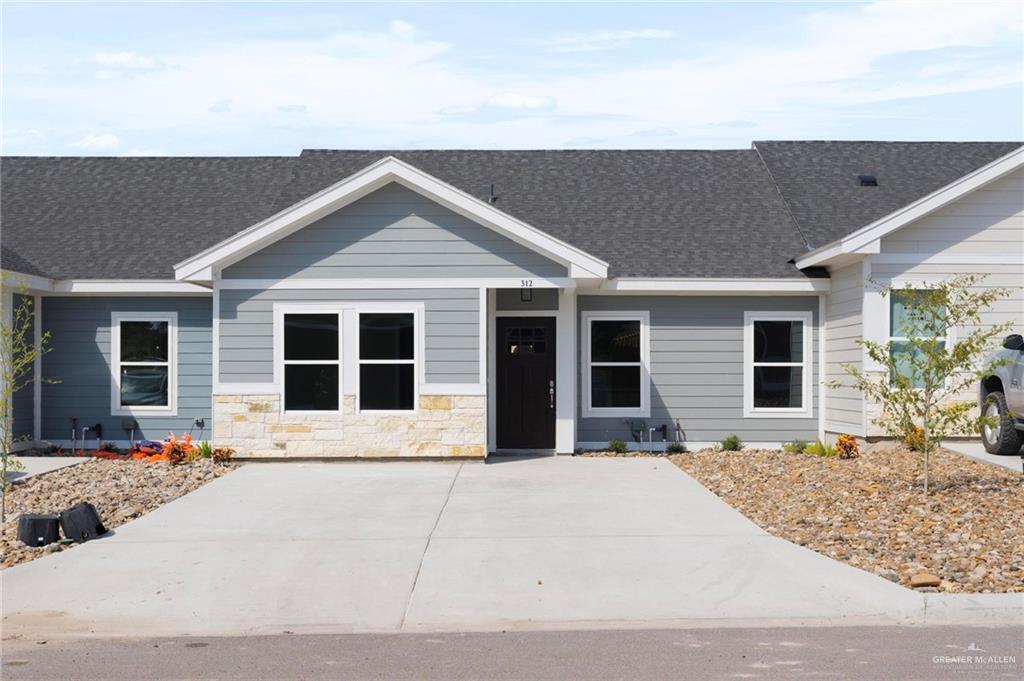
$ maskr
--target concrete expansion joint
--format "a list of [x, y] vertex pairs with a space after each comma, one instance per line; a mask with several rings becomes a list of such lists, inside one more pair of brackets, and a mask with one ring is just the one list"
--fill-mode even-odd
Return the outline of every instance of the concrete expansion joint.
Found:
[[427, 537], [408, 596], [405, 608], [400, 622], [398, 627], [399, 631], [405, 630], [406, 622], [426, 555], [428, 551], [435, 532], [440, 522], [442, 516], [451, 498], [452, 492], [459, 476], [462, 470], [462, 464], [460, 463], [454, 475], [448, 488], [443, 502]]

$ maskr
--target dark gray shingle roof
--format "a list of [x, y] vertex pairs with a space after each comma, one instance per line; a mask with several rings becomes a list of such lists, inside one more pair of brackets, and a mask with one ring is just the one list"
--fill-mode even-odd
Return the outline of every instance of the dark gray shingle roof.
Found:
[[[788, 204], [793, 216], [813, 248], [817, 248], [848, 234], [934, 191], [1020, 147], [1021, 142], [851, 142], [808, 141], [804, 142], [754, 142]], [[857, 181], [858, 175], [875, 175], [878, 187], [860, 187]]]
[[[756, 150], [677, 151], [307, 151], [296, 157], [136, 158], [76, 158], [10, 157], [2, 159], [2, 192], [0, 200], [4, 268], [58, 278], [173, 278], [173, 264], [201, 251], [386, 156], [393, 155], [483, 200], [494, 183], [498, 208], [610, 263], [612, 276], [783, 277], [800, 275], [788, 261], [806, 249], [779, 189], [813, 242], [850, 231], [997, 157], [1017, 145], [977, 144], [795, 143], [758, 143]], [[867, 171], [879, 174], [880, 191], [868, 196], [855, 183], [856, 175]], [[919, 167], [924, 161], [936, 168], [925, 173]], [[850, 189], [844, 182], [854, 167]]]

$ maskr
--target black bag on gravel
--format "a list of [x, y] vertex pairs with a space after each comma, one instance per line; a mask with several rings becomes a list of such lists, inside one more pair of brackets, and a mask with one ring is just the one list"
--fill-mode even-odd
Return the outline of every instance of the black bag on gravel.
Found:
[[60, 516], [60, 522], [65, 538], [80, 542], [84, 542], [104, 534], [108, 531], [103, 525], [97, 511], [93, 505], [87, 502], [82, 502], [64, 511]]
[[22, 514], [18, 519], [18, 526], [17, 535], [19, 540], [31, 547], [41, 547], [59, 541], [59, 520], [57, 515], [35, 514]]

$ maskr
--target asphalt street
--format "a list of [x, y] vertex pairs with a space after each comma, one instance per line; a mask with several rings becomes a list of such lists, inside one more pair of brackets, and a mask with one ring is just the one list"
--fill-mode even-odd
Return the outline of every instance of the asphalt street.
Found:
[[131, 681], [183, 679], [214, 679], [228, 681], [362, 679], [528, 680], [613, 679], [815, 679], [929, 681], [948, 679], [1020, 679], [1024, 674], [1024, 628], [938, 627], [866, 627], [575, 631], [446, 634], [275, 635], [248, 637], [197, 637], [145, 639], [4, 640], [3, 680], [91, 680]]

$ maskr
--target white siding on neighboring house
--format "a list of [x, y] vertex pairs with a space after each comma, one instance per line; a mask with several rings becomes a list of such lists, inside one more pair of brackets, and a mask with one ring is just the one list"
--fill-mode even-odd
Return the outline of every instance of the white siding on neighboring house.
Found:
[[[827, 381], [840, 381], [848, 385], [852, 382], [843, 369], [843, 364], [851, 364], [861, 368], [862, 349], [855, 341], [862, 336], [862, 312], [864, 280], [862, 263], [856, 263], [832, 272], [832, 287], [826, 303], [826, 355], [825, 372]], [[859, 393], [851, 387], [826, 388], [826, 432], [863, 435], [863, 408]]]
[[965, 196], [954, 203], [882, 239], [882, 254], [909, 253], [927, 255], [991, 255], [1004, 257], [1017, 256], [1019, 266], [1024, 260], [1024, 171], [1018, 171]]
[[[983, 324], [995, 324], [1011, 321], [1016, 332], [1024, 332], [1024, 170], [1016, 172], [964, 197], [952, 204], [882, 239], [880, 255], [869, 257], [870, 275], [881, 283], [928, 283], [946, 279], [955, 275], [975, 273], [987, 275], [981, 286], [1010, 288], [1010, 294], [996, 302], [991, 309], [982, 314]], [[888, 302], [880, 299], [872, 301], [869, 294], [864, 306], [865, 336], [878, 340], [887, 339], [889, 321]], [[883, 435], [882, 430], [870, 421], [878, 412], [877, 405], [867, 404], [867, 435]], [[962, 399], [973, 399], [972, 391], [963, 395]], [[832, 298], [838, 288], [834, 282]], [[957, 329], [958, 334], [970, 331]]]

